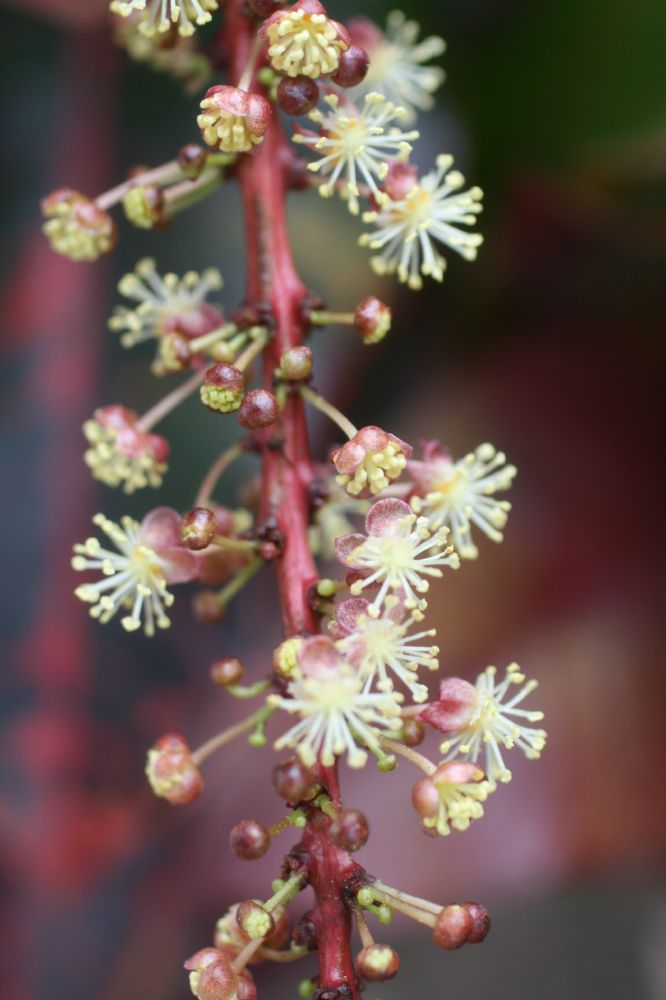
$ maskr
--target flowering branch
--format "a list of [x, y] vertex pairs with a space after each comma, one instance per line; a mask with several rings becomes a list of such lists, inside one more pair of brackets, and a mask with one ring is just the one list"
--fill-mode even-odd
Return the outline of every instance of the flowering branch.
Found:
[[[253, 819], [241, 820], [230, 832], [230, 849], [243, 861], [261, 857], [287, 828], [301, 830], [300, 843], [287, 854], [267, 899], [236, 902], [217, 922], [213, 943], [186, 961], [192, 991], [199, 1000], [255, 1000], [256, 990], [248, 967], [257, 960], [288, 962], [317, 951], [318, 972], [300, 986], [317, 1000], [358, 1000], [366, 983], [394, 977], [401, 963], [394, 949], [375, 941], [367, 916], [385, 926], [397, 912], [430, 929], [437, 945], [447, 950], [481, 942], [489, 930], [489, 915], [478, 902], [440, 905], [403, 892], [372, 877], [353, 857], [370, 837], [364, 813], [345, 804], [339, 766], [361, 767], [374, 758], [380, 774], [408, 764], [420, 771], [411, 799], [426, 834], [448, 836], [483, 816], [486, 799], [512, 777], [503, 755], [514, 746], [536, 759], [546, 745], [540, 712], [521, 707], [536, 686], [512, 663], [501, 680], [490, 666], [475, 681], [446, 677], [433, 701], [421, 672], [438, 670], [435, 629], [422, 627], [431, 584], [478, 555], [477, 534], [500, 542], [511, 505], [503, 498], [517, 471], [488, 443], [456, 461], [438, 441], [427, 441], [418, 459], [407, 442], [375, 425], [360, 428], [312, 387], [315, 354], [305, 341], [315, 326], [351, 325], [366, 347], [378, 343], [391, 329], [391, 310], [372, 295], [355, 307], [330, 310], [305, 287], [294, 264], [285, 215], [287, 192], [312, 190], [307, 175], [315, 173], [320, 196], [339, 196], [371, 228], [359, 241], [377, 252], [371, 266], [417, 289], [425, 277], [443, 280], [445, 247], [472, 261], [482, 238], [469, 230], [481, 209], [481, 190], [467, 189], [447, 154], [423, 177], [410, 162], [416, 112], [428, 108], [443, 73], [427, 61], [444, 51], [441, 39], [418, 40], [418, 26], [394, 12], [384, 32], [364, 18], [335, 22], [319, 0], [228, 0], [217, 48], [227, 54], [227, 81], [208, 88], [197, 119], [206, 148], [188, 144], [164, 167], [141, 172], [94, 200], [65, 188], [44, 199], [45, 231], [54, 249], [76, 260], [92, 260], [114, 248], [118, 233], [109, 211], [121, 202], [131, 223], [156, 230], [225, 181], [238, 182], [245, 213], [247, 298], [228, 315], [208, 297], [223, 287], [218, 269], [160, 276], [152, 259], [144, 259], [120, 281], [119, 292], [130, 304], [117, 307], [109, 324], [128, 349], [151, 340], [157, 347], [150, 371], [158, 378], [190, 373], [142, 416], [117, 403], [99, 408], [85, 425], [86, 461], [96, 479], [126, 491], [159, 487], [168, 469], [169, 444], [153, 428], [195, 391], [216, 420], [233, 413], [245, 434], [215, 460], [195, 492], [195, 506], [182, 515], [164, 506], [118, 525], [99, 514], [93, 519], [113, 548], [92, 537], [75, 547], [73, 569], [101, 577], [75, 591], [101, 623], [120, 616], [126, 630], [168, 628], [173, 585], [198, 581], [193, 610], [200, 621], [217, 622], [265, 563], [274, 566], [285, 637], [274, 651], [272, 673], [243, 684], [244, 666], [229, 656], [212, 665], [211, 682], [238, 699], [260, 699], [254, 712], [193, 750], [179, 733], [162, 736], [149, 751], [146, 772], [154, 793], [173, 804], [187, 804], [205, 791], [200, 767], [233, 739], [246, 737], [250, 746], [265, 746], [267, 723], [283, 722], [273, 747], [292, 751], [273, 770], [273, 787], [289, 811], [267, 828]], [[196, 28], [218, 14], [218, 0], [112, 0], [111, 9], [122, 20], [116, 36], [132, 55], [189, 81], [196, 61]], [[260, 456], [260, 494], [252, 510], [227, 508], [211, 499], [226, 471], [246, 450]], [[309, 452], [305, 402], [327, 415], [346, 439], [322, 466]], [[313, 906], [290, 927], [288, 911], [306, 885], [315, 893]], [[417, 750], [429, 727], [444, 735], [438, 761]], [[334, 557], [344, 572], [339, 580], [321, 577], [317, 559]], [[314, 160], [300, 158], [285, 132], [284, 119], [307, 116], [290, 138]], [[169, 59], [159, 59], [157, 39], [170, 35]], [[354, 954], [353, 929], [359, 933], [361, 950]]]

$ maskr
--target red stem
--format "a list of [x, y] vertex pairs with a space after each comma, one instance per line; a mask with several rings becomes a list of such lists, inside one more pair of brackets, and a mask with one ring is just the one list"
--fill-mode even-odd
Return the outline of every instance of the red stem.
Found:
[[[274, 323], [274, 338], [265, 351], [264, 383], [270, 389], [281, 352], [302, 342], [305, 331], [302, 306], [307, 292], [294, 266], [286, 223], [287, 166], [292, 155], [276, 112], [260, 147], [254, 154], [243, 157], [238, 170], [244, 205], [247, 246], [247, 288], [248, 306], [268, 311]], [[288, 399], [277, 434], [274, 427], [262, 445], [262, 494], [261, 513], [264, 520], [274, 519], [283, 539], [283, 549], [276, 562], [277, 581], [280, 594], [285, 635], [319, 632], [318, 619], [308, 600], [308, 590], [318, 577], [308, 540], [310, 506], [309, 487], [314, 477], [302, 398], [295, 395]], [[307, 873], [316, 897], [311, 916], [317, 932], [320, 990], [343, 988], [338, 994], [340, 1000], [355, 1000], [359, 997], [351, 950], [351, 913], [343, 898], [344, 890], [360, 869], [349, 855], [335, 847], [327, 836], [331, 821], [316, 810], [302, 837], [300, 847], [308, 858]], [[231, 61], [231, 80], [238, 81], [248, 58], [255, 25], [243, 14], [244, 0], [232, 0], [227, 9], [226, 39]], [[340, 805], [337, 768], [320, 768], [320, 777], [335, 804]]]

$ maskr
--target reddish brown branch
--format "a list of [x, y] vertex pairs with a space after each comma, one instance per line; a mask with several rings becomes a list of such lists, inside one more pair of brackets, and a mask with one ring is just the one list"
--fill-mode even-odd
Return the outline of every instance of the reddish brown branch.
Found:
[[[244, 157], [238, 171], [243, 198], [247, 244], [247, 306], [267, 315], [274, 325], [274, 338], [265, 351], [265, 385], [269, 389], [281, 354], [288, 348], [301, 344], [305, 331], [302, 306], [307, 292], [294, 266], [286, 223], [285, 207], [291, 152], [276, 114], [257, 153]], [[284, 542], [276, 567], [285, 635], [318, 632], [318, 620], [308, 601], [308, 589], [318, 577], [308, 540], [310, 506], [309, 487], [314, 477], [302, 399], [293, 395], [288, 401], [276, 433], [273, 427], [262, 445], [262, 519], [275, 524]], [[305, 830], [300, 847], [307, 859], [307, 874], [315, 894], [315, 905], [311, 914], [317, 933], [321, 990], [343, 988], [338, 997], [355, 1000], [358, 996], [351, 949], [351, 913], [344, 899], [345, 888], [359, 868], [348, 854], [336, 848], [327, 837], [330, 820], [317, 811]], [[249, 54], [254, 26], [244, 14], [244, 0], [234, 0], [228, 7], [226, 34], [233, 81], [239, 80]], [[336, 769], [321, 769], [321, 778], [335, 803], [341, 802]]]

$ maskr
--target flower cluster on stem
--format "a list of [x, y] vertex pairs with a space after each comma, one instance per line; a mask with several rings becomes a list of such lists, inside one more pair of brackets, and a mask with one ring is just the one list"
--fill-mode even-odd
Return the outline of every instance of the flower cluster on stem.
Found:
[[[158, 378], [173, 376], [174, 386], [142, 413], [118, 402], [98, 407], [84, 425], [85, 461], [100, 484], [127, 492], [161, 487], [168, 471], [169, 443], [155, 428], [190, 398], [198, 397], [212, 437], [222, 419], [236, 434], [192, 488], [192, 506], [182, 514], [164, 505], [117, 524], [100, 513], [92, 520], [108, 541], [92, 536], [74, 547], [72, 569], [87, 576], [75, 591], [95, 619], [149, 635], [167, 627], [177, 585], [194, 585], [193, 614], [200, 623], [217, 623], [267, 563], [274, 568], [284, 633], [260, 676], [250, 678], [236, 655], [221, 655], [210, 668], [211, 681], [222, 695], [254, 703], [245, 718], [192, 748], [183, 734], [163, 734], [148, 752], [146, 775], [155, 795], [178, 807], [205, 793], [203, 772], [233, 739], [286, 752], [271, 775], [282, 809], [270, 827], [251, 817], [235, 822], [228, 837], [232, 854], [246, 862], [265, 856], [285, 831], [299, 830], [300, 842], [285, 854], [266, 898], [241, 900], [226, 908], [206, 945], [185, 961], [192, 993], [201, 1000], [254, 1000], [257, 995], [250, 964], [300, 961], [317, 952], [318, 968], [301, 986], [317, 1000], [357, 1000], [369, 983], [396, 976], [401, 962], [395, 949], [374, 939], [369, 916], [384, 926], [399, 912], [431, 930], [435, 944], [448, 951], [484, 940], [491, 922], [478, 902], [435, 904], [391, 887], [369, 874], [353, 855], [369, 841], [368, 819], [345, 801], [339, 778], [342, 763], [356, 769], [373, 762], [381, 776], [402, 765], [417, 769], [411, 802], [426, 834], [448, 836], [467, 829], [511, 775], [505, 758], [514, 749], [535, 760], [546, 746], [541, 713], [523, 705], [536, 686], [512, 663], [500, 680], [490, 666], [474, 682], [446, 676], [433, 698], [427, 678], [440, 667], [435, 629], [426, 621], [431, 586], [480, 552], [481, 535], [501, 542], [511, 506], [504, 497], [517, 470], [487, 442], [456, 461], [439, 441], [426, 441], [419, 459], [405, 440], [375, 424], [359, 428], [316, 388], [318, 357], [315, 329], [351, 326], [366, 348], [378, 344], [391, 330], [391, 307], [373, 295], [331, 311], [304, 286], [292, 258], [284, 211], [289, 190], [337, 195], [371, 228], [359, 240], [375, 252], [372, 268], [418, 289], [425, 278], [443, 279], [446, 249], [473, 261], [482, 238], [471, 230], [481, 209], [481, 189], [468, 188], [448, 153], [437, 157], [435, 169], [422, 175], [410, 159], [420, 132], [408, 126], [430, 104], [444, 72], [429, 62], [445, 48], [440, 38], [418, 40], [419, 27], [396, 11], [384, 31], [361, 16], [343, 26], [319, 0], [157, 0], [111, 0], [111, 11], [123, 20], [122, 44], [131, 52], [159, 46], [197, 57], [200, 27], [219, 16], [227, 76], [211, 83], [196, 118], [207, 148], [189, 144], [162, 167], [131, 172], [125, 181], [94, 199], [64, 187], [43, 199], [44, 231], [54, 250], [76, 260], [95, 260], [117, 243], [116, 205], [136, 227], [158, 230], [227, 181], [239, 184], [245, 217], [247, 288], [243, 303], [210, 300], [224, 286], [218, 269], [160, 274], [153, 258], [145, 258], [118, 284], [122, 299], [108, 323], [127, 348], [149, 342], [156, 348], [149, 369]], [[229, 492], [225, 473], [243, 456], [260, 463], [259, 487], [243, 491], [247, 506], [227, 506], [215, 497]], [[328, 417], [334, 429], [329, 454], [312, 458], [306, 430], [309, 407]], [[444, 738], [434, 760], [417, 748], [433, 728]], [[306, 886], [313, 890], [313, 904], [292, 922], [293, 909]], [[302, 116], [289, 141], [285, 119]]]

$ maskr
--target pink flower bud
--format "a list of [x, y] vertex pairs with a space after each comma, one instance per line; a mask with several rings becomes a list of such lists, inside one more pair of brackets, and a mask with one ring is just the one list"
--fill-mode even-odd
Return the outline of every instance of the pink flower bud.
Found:
[[280, 372], [285, 379], [293, 381], [299, 381], [308, 378], [312, 371], [313, 359], [312, 351], [307, 346], [298, 346], [285, 351], [280, 358]]
[[96, 260], [103, 254], [110, 252], [117, 242], [117, 228], [111, 217], [92, 200], [79, 192], [68, 188], [60, 188], [43, 199], [41, 205], [42, 213], [46, 220], [43, 230], [54, 250], [76, 261], [89, 260]]
[[478, 707], [478, 697], [475, 687], [465, 680], [453, 677], [445, 679], [441, 682], [439, 700], [426, 706], [418, 717], [442, 733], [448, 733], [465, 728], [471, 720]]
[[412, 791], [412, 802], [415, 810], [422, 819], [432, 819], [436, 817], [438, 813], [440, 804], [439, 794], [432, 780], [427, 777], [425, 777], [417, 782]]
[[393, 201], [400, 201], [404, 199], [418, 181], [418, 173], [417, 168], [410, 164], [394, 161], [390, 165], [388, 173], [384, 181], [383, 188], [389, 198]]
[[193, 994], [200, 1000], [236, 1000], [239, 977], [233, 968], [230, 959], [224, 954], [216, 949], [206, 948], [198, 952], [185, 963], [185, 967], [190, 973], [190, 987]]
[[146, 767], [146, 774], [152, 789], [157, 796], [164, 798], [172, 804], [186, 804], [197, 798], [203, 790], [203, 781], [199, 770], [193, 758], [187, 741], [179, 734], [166, 734], [149, 750]]

